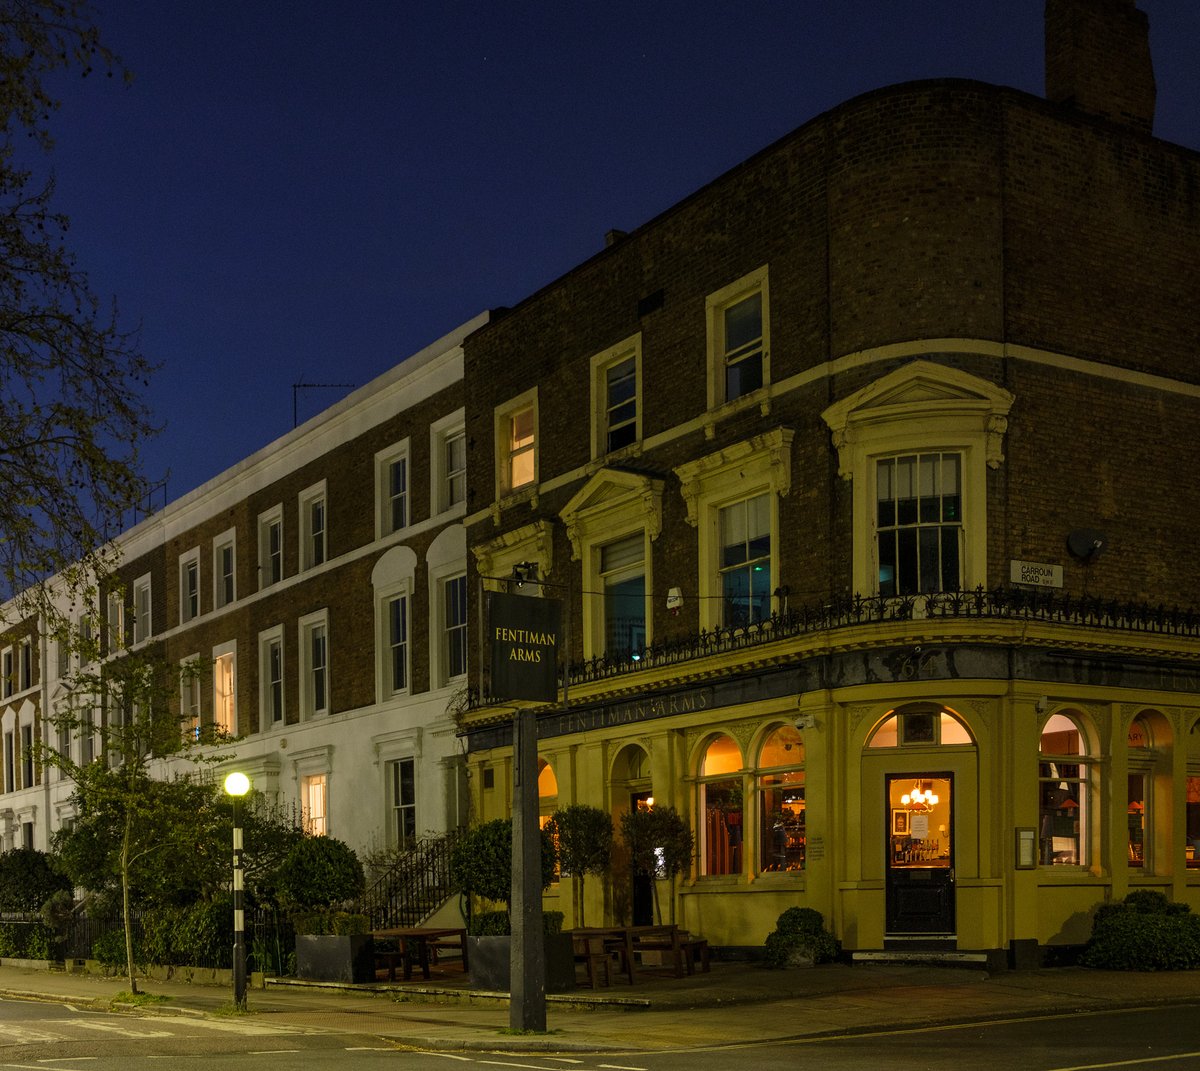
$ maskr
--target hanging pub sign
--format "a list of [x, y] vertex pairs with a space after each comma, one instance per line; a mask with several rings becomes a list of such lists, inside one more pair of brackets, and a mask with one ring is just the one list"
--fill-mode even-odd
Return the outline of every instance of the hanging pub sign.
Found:
[[492, 592], [488, 596], [488, 615], [491, 652], [491, 692], [497, 699], [518, 699], [552, 702], [557, 698], [558, 680], [557, 675], [561, 625], [561, 602], [556, 600]]

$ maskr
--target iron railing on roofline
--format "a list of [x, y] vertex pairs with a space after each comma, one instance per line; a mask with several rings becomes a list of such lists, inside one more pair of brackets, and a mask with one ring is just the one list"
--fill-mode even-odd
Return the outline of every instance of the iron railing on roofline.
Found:
[[[778, 612], [761, 620], [740, 625], [720, 626], [683, 638], [649, 645], [640, 650], [615, 656], [605, 654], [569, 665], [569, 684], [580, 684], [615, 678], [653, 668], [686, 663], [708, 656], [751, 648], [791, 637], [878, 623], [946, 619], [1006, 619], [1200, 639], [1200, 610], [1061, 593], [1055, 590], [985, 589], [981, 586], [973, 590], [899, 596], [850, 596]], [[477, 689], [469, 690], [467, 709], [486, 707], [499, 701], [488, 696], [481, 701]]]

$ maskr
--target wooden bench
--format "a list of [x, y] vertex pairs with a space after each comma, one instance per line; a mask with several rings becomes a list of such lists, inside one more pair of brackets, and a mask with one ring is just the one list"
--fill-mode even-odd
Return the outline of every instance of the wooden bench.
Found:
[[574, 936], [572, 941], [574, 961], [584, 963], [590, 987], [594, 989], [597, 985], [599, 974], [603, 969], [605, 987], [611, 985], [611, 955], [602, 936]]
[[660, 952], [669, 954], [676, 977], [694, 974], [696, 962], [700, 962], [705, 973], [710, 970], [709, 950], [706, 939], [691, 936], [688, 931], [672, 926], [640, 927], [633, 937], [633, 952]]

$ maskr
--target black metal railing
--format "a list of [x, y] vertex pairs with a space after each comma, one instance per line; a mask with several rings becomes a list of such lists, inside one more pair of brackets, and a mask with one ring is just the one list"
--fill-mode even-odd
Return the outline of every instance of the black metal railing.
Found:
[[456, 830], [444, 835], [422, 838], [369, 887], [360, 902], [360, 911], [369, 917], [371, 929], [418, 925], [458, 891], [452, 883], [450, 861], [460, 835]]
[[[649, 669], [691, 662], [712, 655], [752, 648], [791, 637], [871, 624], [926, 619], [987, 619], [1037, 621], [1062, 625], [1194, 638], [1200, 637], [1200, 610], [1042, 591], [1001, 588], [992, 590], [979, 589], [904, 596], [852, 596], [795, 608], [746, 625], [718, 627], [678, 639], [656, 643], [630, 655], [603, 655], [570, 664], [569, 683], [580, 684], [620, 677]], [[498, 700], [469, 691], [468, 710], [494, 705]]]

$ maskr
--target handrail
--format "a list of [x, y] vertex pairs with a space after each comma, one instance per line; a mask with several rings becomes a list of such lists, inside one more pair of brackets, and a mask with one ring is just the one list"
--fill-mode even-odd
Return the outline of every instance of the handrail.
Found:
[[[1060, 593], [1054, 590], [1036, 591], [1008, 588], [987, 590], [980, 586], [973, 590], [902, 596], [849, 596], [776, 613], [760, 621], [738, 626], [720, 626], [678, 639], [650, 645], [640, 651], [614, 656], [606, 654], [570, 664], [568, 678], [571, 685], [622, 677], [649, 669], [689, 662], [702, 657], [760, 646], [791, 637], [884, 622], [900, 622], [921, 619], [1006, 619], [1190, 638], [1200, 638], [1200, 610]], [[500, 701], [471, 689], [466, 700], [468, 711], [495, 705]]]
[[371, 930], [403, 926], [417, 926], [456, 892], [450, 876], [450, 860], [461, 833], [455, 830], [443, 835], [421, 839], [409, 852], [399, 858], [364, 894], [360, 902], [360, 912], [368, 916]]

